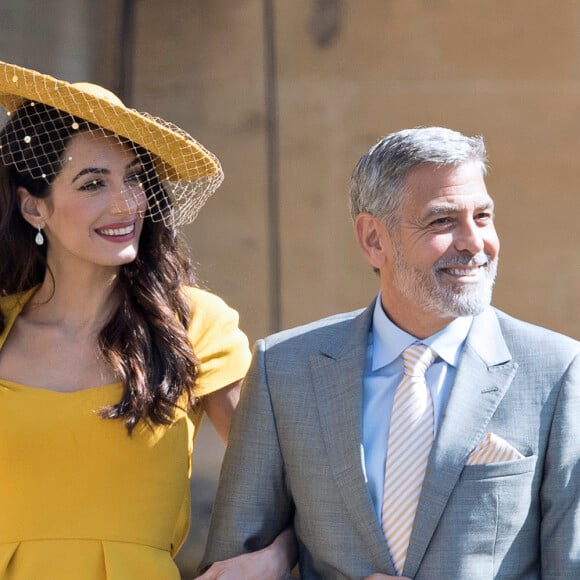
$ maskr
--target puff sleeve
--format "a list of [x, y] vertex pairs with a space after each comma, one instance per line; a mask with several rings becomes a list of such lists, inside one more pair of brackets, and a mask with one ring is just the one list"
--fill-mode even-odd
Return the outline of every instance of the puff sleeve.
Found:
[[193, 310], [193, 317], [188, 333], [195, 354], [200, 362], [199, 372], [195, 390], [196, 396], [202, 396], [218, 390], [244, 377], [248, 369], [251, 357], [248, 340], [245, 334], [239, 328], [239, 316], [237, 311], [228, 306], [221, 298], [209, 292], [196, 288], [186, 287], [185, 291], [190, 298]]

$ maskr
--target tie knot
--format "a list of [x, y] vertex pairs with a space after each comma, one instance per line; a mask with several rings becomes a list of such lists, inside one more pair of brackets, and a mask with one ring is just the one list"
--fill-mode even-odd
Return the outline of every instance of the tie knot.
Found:
[[426, 345], [418, 343], [419, 344], [414, 344], [404, 350], [402, 354], [404, 362], [404, 374], [410, 376], [423, 376], [428, 368], [436, 358], [436, 354]]

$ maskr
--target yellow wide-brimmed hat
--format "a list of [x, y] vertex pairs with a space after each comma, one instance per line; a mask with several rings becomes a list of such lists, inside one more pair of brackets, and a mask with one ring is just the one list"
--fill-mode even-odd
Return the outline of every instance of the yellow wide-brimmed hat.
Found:
[[[0, 61], [0, 105], [8, 112], [8, 117], [27, 103], [42, 103], [79, 118], [143, 147], [153, 155], [158, 176], [170, 195], [174, 209], [171, 222], [177, 225], [193, 221], [202, 205], [223, 181], [223, 172], [218, 159], [188, 133], [170, 123], [152, 115], [129, 108], [112, 92], [98, 85], [84, 82], [70, 83], [36, 71]], [[167, 219], [158, 215], [158, 219]]]

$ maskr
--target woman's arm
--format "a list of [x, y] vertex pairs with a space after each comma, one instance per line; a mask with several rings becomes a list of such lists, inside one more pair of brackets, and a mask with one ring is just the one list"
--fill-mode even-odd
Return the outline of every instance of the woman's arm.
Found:
[[205, 411], [223, 442], [227, 445], [231, 421], [239, 399], [242, 379], [214, 392], [202, 397], [202, 404]]
[[295, 537], [292, 529], [289, 528], [279, 534], [271, 544], [263, 549], [226, 560], [213, 563], [205, 573], [198, 577], [198, 580], [254, 580], [258, 577], [262, 580], [282, 580], [289, 574], [296, 561], [297, 555], [297, 546]]

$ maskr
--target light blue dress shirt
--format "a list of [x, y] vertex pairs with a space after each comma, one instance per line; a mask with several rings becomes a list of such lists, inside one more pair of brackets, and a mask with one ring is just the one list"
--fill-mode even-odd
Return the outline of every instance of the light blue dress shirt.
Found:
[[472, 317], [459, 317], [435, 334], [421, 341], [396, 326], [386, 315], [381, 305], [381, 297], [379, 293], [374, 310], [372, 328], [370, 333], [365, 374], [363, 380], [363, 442], [361, 446], [361, 462], [372, 500], [380, 521], [390, 417], [396, 388], [402, 379], [403, 371], [402, 352], [413, 343], [420, 342], [429, 346], [438, 356], [426, 373], [426, 381], [431, 393], [434, 406], [435, 432], [436, 432], [455, 376], [456, 370], [472, 321]]

